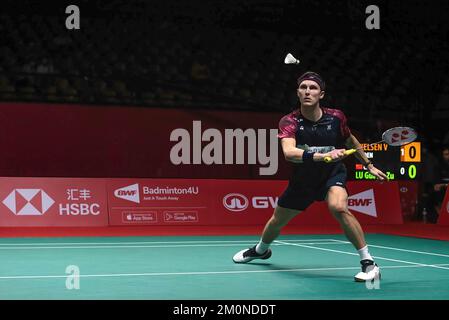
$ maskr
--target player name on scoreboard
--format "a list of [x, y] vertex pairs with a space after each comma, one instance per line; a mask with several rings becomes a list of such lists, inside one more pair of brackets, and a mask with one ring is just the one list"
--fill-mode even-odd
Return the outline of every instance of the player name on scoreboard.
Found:
[[[383, 171], [388, 176], [389, 180], [415, 180], [419, 177], [421, 161], [421, 142], [413, 142], [401, 147], [390, 146], [385, 143], [371, 144], [361, 144], [364, 151], [367, 156], [377, 168]], [[377, 178], [369, 172], [362, 164], [357, 163], [350, 169], [354, 170], [348, 175], [354, 180], [374, 180]]]
[[378, 144], [371, 145], [369, 144], [361, 144], [362, 147], [365, 152], [370, 151], [387, 151], [389, 147], [389, 145], [385, 143], [380, 143]]

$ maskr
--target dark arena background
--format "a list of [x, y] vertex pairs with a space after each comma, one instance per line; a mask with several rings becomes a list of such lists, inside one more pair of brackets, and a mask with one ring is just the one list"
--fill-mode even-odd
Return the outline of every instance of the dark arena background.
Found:
[[[0, 27], [0, 217], [0, 298], [6, 300], [158, 300], [160, 310], [168, 319], [249, 317], [272, 319], [287, 314], [281, 303], [302, 300], [449, 300], [449, 128], [448, 1], [314, 1], [310, 0], [144, 1], [5, 1], [1, 3]], [[319, 72], [327, 84], [321, 106], [343, 110], [352, 133], [360, 142], [369, 160], [389, 176], [389, 182], [379, 182], [354, 155], [343, 159], [347, 169], [348, 208], [362, 226], [370, 251], [382, 271], [382, 278], [360, 284], [354, 281], [354, 274], [360, 271], [359, 256], [324, 202], [316, 202], [291, 220], [272, 244], [273, 257], [245, 264], [233, 263], [233, 254], [256, 244], [292, 174], [292, 164], [285, 159], [277, 134], [281, 117], [299, 108], [297, 77], [307, 71]], [[413, 127], [419, 136], [410, 144], [394, 147], [382, 141], [382, 133], [392, 127]], [[289, 53], [300, 62], [288, 64], [284, 60]]]

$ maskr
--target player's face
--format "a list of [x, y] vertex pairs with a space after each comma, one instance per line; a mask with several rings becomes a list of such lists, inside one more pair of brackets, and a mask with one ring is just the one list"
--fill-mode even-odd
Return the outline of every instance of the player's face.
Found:
[[324, 91], [321, 90], [319, 86], [315, 81], [309, 80], [305, 80], [300, 83], [300, 84], [297, 90], [297, 94], [300, 101], [301, 105], [308, 106], [315, 106], [319, 101], [321, 99], [324, 97]]

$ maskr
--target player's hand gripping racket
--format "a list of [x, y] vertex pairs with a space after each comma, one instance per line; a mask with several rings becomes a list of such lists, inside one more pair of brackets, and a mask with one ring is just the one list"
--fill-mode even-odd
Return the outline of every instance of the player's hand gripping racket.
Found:
[[[385, 131], [382, 135], [382, 140], [369, 145], [374, 145], [379, 143], [384, 142], [391, 146], [402, 146], [415, 141], [418, 135], [414, 129], [409, 127], [395, 127]], [[349, 149], [345, 151], [345, 155], [349, 155], [355, 153], [357, 149]], [[326, 162], [330, 162], [332, 161], [331, 157], [325, 157], [324, 160]]]

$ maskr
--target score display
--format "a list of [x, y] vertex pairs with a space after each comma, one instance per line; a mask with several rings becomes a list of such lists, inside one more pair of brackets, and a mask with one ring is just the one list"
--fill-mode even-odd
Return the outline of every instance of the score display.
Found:
[[[390, 180], [416, 180], [420, 177], [421, 161], [421, 142], [413, 142], [404, 146], [398, 147], [392, 147], [385, 143], [381, 143], [372, 145], [366, 144], [362, 144], [362, 147], [367, 156], [377, 168], [381, 170], [387, 175]], [[375, 180], [376, 178], [361, 164], [359, 164], [357, 158], [354, 165], [347, 165], [348, 171], [348, 178], [351, 180]]]

